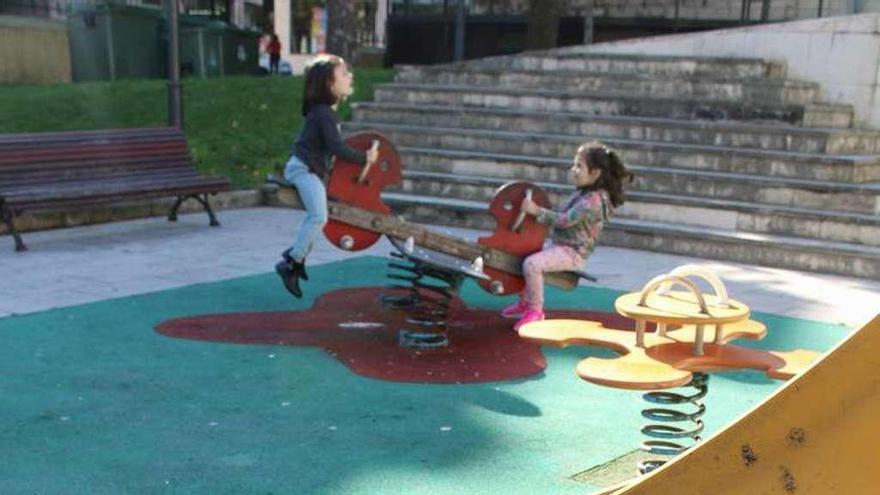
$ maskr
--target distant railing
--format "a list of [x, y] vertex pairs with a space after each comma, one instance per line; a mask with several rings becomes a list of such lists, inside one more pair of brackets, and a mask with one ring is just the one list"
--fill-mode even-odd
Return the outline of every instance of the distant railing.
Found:
[[356, 24], [355, 34], [357, 46], [374, 46], [377, 41], [375, 26], [375, 20], [376, 10], [375, 5], [371, 2], [362, 0], [357, 2], [356, 7], [356, 13], [357, 19]]
[[83, 8], [97, 5], [112, 4], [160, 8], [163, 0], [0, 0], [0, 15], [11, 15], [33, 17], [58, 18], [64, 18], [71, 13]]
[[[655, 18], [669, 20], [704, 20], [748, 23], [780, 21], [856, 13], [854, 4], [845, 0], [565, 0], [568, 10], [567, 15], [582, 15], [585, 8], [592, 4], [596, 18]], [[453, 15], [459, 0], [392, 0], [391, 5], [394, 16]], [[524, 0], [465, 0], [468, 15], [527, 15], [529, 2]]]
[[738, 20], [743, 23], [782, 21], [854, 13], [854, 7], [845, 1], [837, 0], [594, 0], [595, 12], [596, 16], [619, 17], [660, 17], [668, 19], [699, 20], [724, 20], [733, 21]]

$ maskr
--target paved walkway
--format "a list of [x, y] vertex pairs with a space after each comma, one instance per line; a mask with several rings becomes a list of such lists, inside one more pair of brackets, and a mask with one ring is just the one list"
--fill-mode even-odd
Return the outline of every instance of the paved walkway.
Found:
[[[25, 236], [30, 252], [14, 253], [9, 236], [0, 237], [0, 281], [0, 316], [27, 313], [194, 284], [269, 272], [303, 216], [302, 211], [276, 208], [253, 208], [220, 212], [221, 228], [209, 228], [203, 214], [183, 215], [177, 224], [157, 218], [31, 233]], [[600, 286], [624, 290], [636, 290], [651, 278], [684, 263], [699, 263], [716, 271], [726, 283], [731, 294], [757, 311], [854, 326], [862, 324], [880, 311], [880, 282], [831, 276], [601, 246], [589, 260], [588, 271], [598, 277]], [[309, 260], [309, 264], [319, 264], [364, 254], [384, 256], [393, 249], [383, 240], [368, 251], [347, 254], [322, 239]], [[464, 238], [475, 239], [482, 232], [436, 227]]]

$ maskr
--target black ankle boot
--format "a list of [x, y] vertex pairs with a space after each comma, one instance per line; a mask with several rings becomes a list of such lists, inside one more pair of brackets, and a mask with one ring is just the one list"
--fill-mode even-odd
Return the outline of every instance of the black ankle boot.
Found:
[[293, 267], [298, 267], [299, 271], [299, 275], [303, 280], [308, 281], [309, 279], [305, 269], [304, 260], [301, 262], [296, 262], [293, 257], [289, 253], [286, 249], [282, 254], [283, 259], [289, 264]]
[[286, 259], [278, 262], [275, 266], [276, 273], [280, 276], [285, 287], [295, 298], [302, 298], [302, 292], [298, 282], [301, 274], [301, 270], [294, 268], [294, 262], [287, 262]]

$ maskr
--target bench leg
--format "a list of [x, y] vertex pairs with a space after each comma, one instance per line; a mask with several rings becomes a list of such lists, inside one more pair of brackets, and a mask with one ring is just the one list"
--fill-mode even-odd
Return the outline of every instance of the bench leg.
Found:
[[219, 226], [220, 224], [215, 215], [210, 204], [208, 194], [203, 194], [203, 195], [195, 197], [203, 206], [210, 219], [209, 224], [213, 227]]
[[27, 251], [27, 247], [23, 241], [20, 235], [15, 228], [14, 223], [14, 213], [6, 208], [4, 207], [1, 214], [3, 223], [5, 223], [11, 235], [13, 236], [15, 244], [15, 251], [20, 252]]
[[192, 198], [201, 203], [209, 217], [211, 226], [219, 226], [220, 224], [215, 215], [209, 201], [209, 194], [203, 194], [201, 195], [196, 195], [178, 196], [178, 197], [171, 209], [168, 216], [168, 220], [173, 222], [177, 220], [177, 212], [182, 203], [188, 199]]
[[175, 202], [171, 208], [168, 215], [168, 221], [175, 222], [177, 221], [177, 212], [182, 203], [187, 199], [194, 196], [178, 196]]

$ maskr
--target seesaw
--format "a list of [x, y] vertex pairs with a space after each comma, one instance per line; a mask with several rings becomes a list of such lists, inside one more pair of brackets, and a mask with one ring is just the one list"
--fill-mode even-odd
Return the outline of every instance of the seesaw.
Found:
[[[642, 416], [655, 423], [644, 426], [640, 432], [652, 438], [641, 445], [642, 450], [651, 454], [668, 456], [682, 453], [690, 447], [686, 442], [698, 442], [703, 429], [704, 399], [708, 392], [709, 373], [750, 369], [761, 371], [771, 378], [786, 380], [807, 368], [819, 354], [809, 350], [768, 351], [731, 344], [734, 339], [762, 340], [768, 332], [765, 325], [750, 318], [750, 309], [743, 303], [728, 297], [726, 287], [714, 273], [700, 266], [686, 265], [651, 280], [639, 291], [620, 296], [615, 303], [616, 312], [635, 321], [636, 332], [607, 328], [598, 322], [574, 320], [547, 320], [526, 324], [519, 329], [520, 337], [553, 346], [586, 345], [606, 348], [618, 353], [614, 358], [587, 357], [576, 365], [576, 375], [589, 383], [618, 388], [651, 391], [642, 396], [653, 406], [642, 411]], [[645, 474], [666, 463], [662, 458], [639, 462], [638, 471]], [[699, 278], [711, 285], [712, 293], [706, 294], [690, 278]], [[694, 388], [693, 392], [682, 393], [665, 390], [680, 387]], [[656, 326], [656, 332], [646, 332], [649, 324]], [[668, 423], [685, 424], [676, 427]]]
[[[549, 228], [518, 209], [526, 196], [542, 207], [550, 207], [548, 195], [539, 187], [526, 182], [509, 182], [495, 192], [487, 210], [497, 223], [494, 231], [472, 242], [409, 222], [395, 215], [381, 197], [383, 188], [400, 182], [402, 177], [401, 159], [394, 145], [383, 135], [373, 132], [360, 132], [345, 139], [348, 145], [357, 149], [377, 148], [380, 156], [373, 166], [365, 166], [335, 159], [327, 185], [329, 221], [324, 229], [325, 236], [334, 245], [346, 251], [359, 251], [372, 247], [384, 234], [397, 250], [390, 265], [394, 288], [406, 290], [406, 295], [393, 294], [385, 298], [389, 308], [405, 310], [411, 314], [411, 322], [418, 330], [401, 330], [401, 344], [414, 347], [446, 346], [445, 326], [450, 302], [465, 278], [472, 278], [485, 290], [494, 295], [516, 294], [523, 289], [522, 264], [525, 257], [542, 249]], [[585, 272], [556, 272], [545, 276], [546, 283], [568, 290], [575, 288], [580, 278], [596, 281]], [[270, 174], [268, 181], [279, 186], [278, 197], [282, 203], [294, 206], [300, 205], [296, 190], [282, 178]]]

